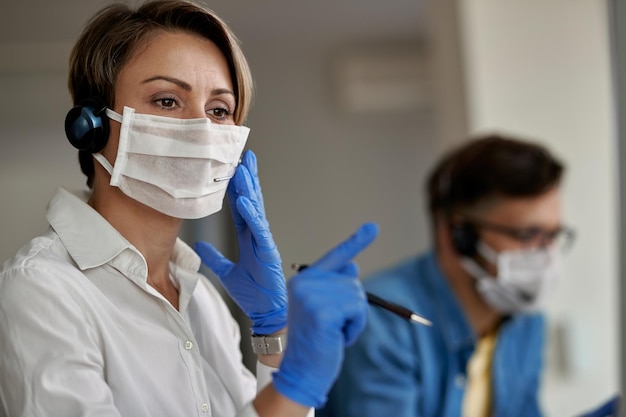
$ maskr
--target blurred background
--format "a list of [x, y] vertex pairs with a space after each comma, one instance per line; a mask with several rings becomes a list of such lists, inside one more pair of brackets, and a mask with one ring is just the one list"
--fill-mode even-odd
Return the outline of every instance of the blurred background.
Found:
[[[563, 159], [568, 169], [564, 186], [565, 222], [577, 229], [577, 240], [565, 263], [565, 273], [549, 311], [550, 331], [542, 399], [548, 416], [573, 416], [620, 392], [623, 369], [621, 293], [621, 238], [619, 138], [619, 101], [617, 73], [626, 53], [618, 48], [624, 36], [615, 22], [626, 22], [617, 0], [323, 0], [304, 2], [287, 0], [204, 2], [218, 13], [240, 38], [257, 84], [256, 101], [246, 125], [252, 128], [248, 146], [256, 152], [269, 220], [287, 271], [291, 262], [311, 262], [366, 221], [378, 222], [382, 231], [378, 240], [357, 259], [365, 275], [429, 247], [430, 235], [423, 190], [425, 177], [440, 154], [474, 134], [499, 131], [542, 142]], [[73, 190], [85, 187], [74, 150], [64, 137], [63, 120], [71, 104], [66, 87], [67, 60], [72, 45], [86, 20], [109, 0], [3, 0], [0, 23], [0, 261], [9, 257], [23, 244], [46, 229], [45, 206], [59, 185]], [[227, 209], [205, 220], [186, 223], [182, 236], [186, 241], [211, 240], [226, 253], [235, 254]]]

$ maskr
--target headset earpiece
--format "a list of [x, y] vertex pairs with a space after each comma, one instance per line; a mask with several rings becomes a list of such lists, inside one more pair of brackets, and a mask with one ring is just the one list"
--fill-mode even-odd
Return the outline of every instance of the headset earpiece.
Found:
[[450, 225], [451, 240], [454, 248], [458, 254], [463, 256], [472, 257], [476, 255], [477, 249], [476, 249], [479, 237], [475, 226], [468, 222], [463, 222], [461, 223]]
[[92, 97], [81, 101], [67, 113], [65, 121], [65, 130], [67, 138], [72, 145], [79, 150], [94, 153], [98, 152], [103, 149], [107, 142], [109, 134], [109, 120], [105, 113], [107, 106], [103, 100], [97, 97]]
[[477, 229], [473, 224], [467, 221], [452, 220], [455, 218], [455, 203], [457, 203], [454, 197], [452, 187], [453, 182], [454, 166], [453, 162], [448, 161], [441, 169], [437, 185], [438, 201], [445, 218], [449, 225], [450, 236], [452, 245], [457, 254], [463, 256], [472, 257], [476, 256], [479, 237]]

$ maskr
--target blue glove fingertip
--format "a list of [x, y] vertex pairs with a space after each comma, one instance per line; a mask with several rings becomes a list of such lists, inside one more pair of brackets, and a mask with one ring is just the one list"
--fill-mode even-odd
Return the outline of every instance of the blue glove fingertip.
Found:
[[247, 150], [244, 154], [242, 160], [242, 164], [246, 166], [250, 171], [252, 173], [256, 175], [258, 173], [257, 160], [256, 156], [252, 150]]
[[358, 228], [349, 238], [342, 242], [317, 261], [314, 265], [325, 270], [335, 270], [342, 267], [361, 252], [377, 237], [378, 231], [378, 225], [374, 223], [365, 223]]
[[194, 251], [200, 256], [202, 257], [202, 254], [206, 253], [207, 249], [208, 243], [203, 241], [197, 241], [199, 242], [195, 242], [193, 246]]
[[199, 241], [193, 245], [194, 250], [200, 258], [203, 264], [204, 264], [216, 274], [221, 280], [230, 271], [233, 266], [233, 263], [221, 254], [214, 246], [207, 242]]
[[377, 237], [379, 232], [379, 228], [378, 224], [371, 222], [363, 224], [355, 234], [358, 239], [363, 242], [371, 242]]

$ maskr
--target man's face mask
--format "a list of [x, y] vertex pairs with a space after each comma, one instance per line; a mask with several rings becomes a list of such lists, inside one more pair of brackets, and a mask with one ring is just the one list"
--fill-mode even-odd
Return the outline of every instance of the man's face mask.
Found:
[[188, 219], [205, 217], [220, 210], [229, 180], [233, 176], [248, 136], [249, 128], [241, 126], [213, 124], [208, 118], [182, 119], [135, 113], [133, 108], [124, 107], [123, 116], [107, 108], [106, 113], [112, 119], [121, 123], [120, 135], [117, 155], [113, 166], [100, 154], [94, 154], [95, 159], [111, 174], [110, 185], [118, 187], [126, 195], [169, 216]]
[[561, 252], [559, 248], [553, 247], [497, 252], [481, 241], [477, 245], [477, 252], [485, 259], [497, 267], [497, 277], [490, 276], [474, 259], [467, 257], [461, 258], [461, 265], [476, 281], [476, 288], [485, 301], [493, 308], [498, 311], [507, 314], [522, 312], [536, 312], [544, 308], [547, 300], [552, 292], [559, 277]]

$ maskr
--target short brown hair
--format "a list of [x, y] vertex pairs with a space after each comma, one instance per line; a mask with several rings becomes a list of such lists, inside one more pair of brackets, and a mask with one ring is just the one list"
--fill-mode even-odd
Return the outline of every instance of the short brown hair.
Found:
[[[156, 0], [146, 2], [133, 11], [127, 4], [118, 3], [112, 4], [104, 8], [91, 18], [83, 30], [71, 53], [68, 85], [74, 104], [91, 97], [100, 97], [110, 106], [114, 103], [115, 83], [121, 68], [125, 65], [136, 50], [150, 35], [157, 31], [184, 31], [199, 35], [212, 41], [224, 55], [228, 64], [236, 98], [236, 106], [234, 120], [236, 124], [243, 124], [252, 102], [253, 88], [252, 76], [238, 40], [227, 25], [212, 11], [185, 0]], [[79, 159], [83, 173], [88, 176], [87, 183], [91, 188], [94, 169], [92, 155], [88, 152], [79, 150]]]
[[429, 177], [426, 185], [429, 198], [429, 208], [432, 216], [442, 215], [449, 216], [459, 210], [470, 207], [491, 197], [497, 196], [510, 197], [531, 197], [543, 194], [559, 184], [564, 167], [545, 147], [533, 142], [499, 135], [489, 135], [484, 137], [478, 137], [450, 152], [437, 164]]

